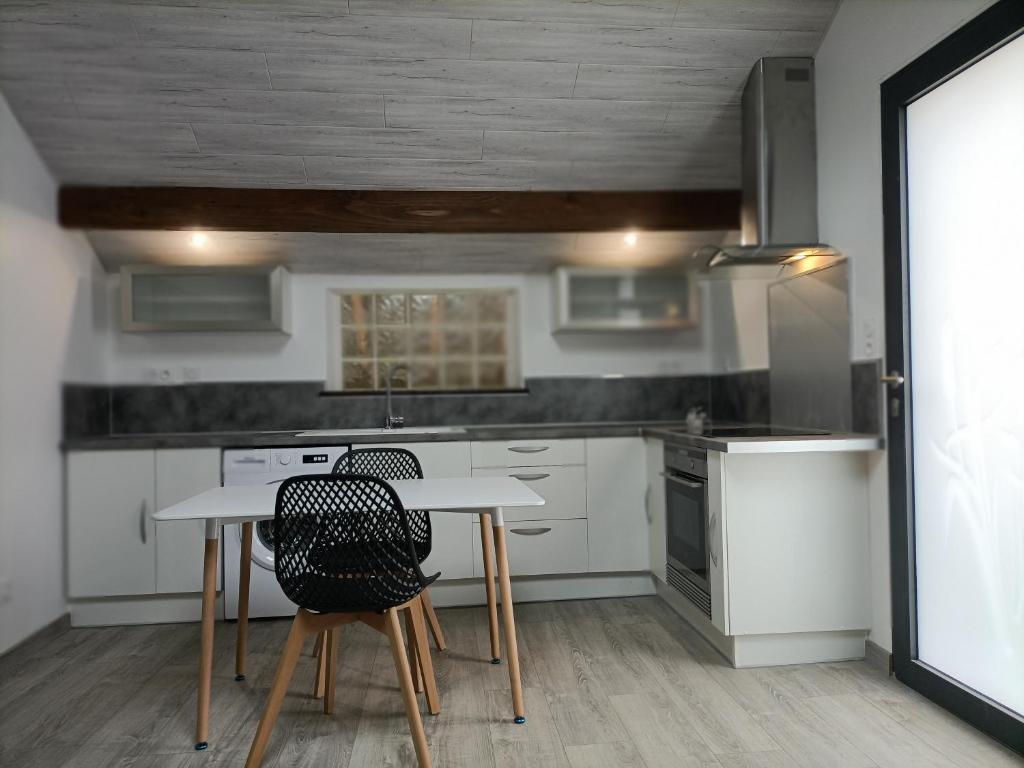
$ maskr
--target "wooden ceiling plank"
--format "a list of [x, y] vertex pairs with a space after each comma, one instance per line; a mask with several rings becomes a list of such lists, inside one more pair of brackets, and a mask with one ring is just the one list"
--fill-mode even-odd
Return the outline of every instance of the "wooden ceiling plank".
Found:
[[396, 191], [372, 190], [267, 189], [202, 187], [111, 187], [63, 186], [59, 194], [60, 223], [67, 228], [131, 230], [176, 230], [197, 229], [258, 232], [426, 233], [594, 232], [633, 228], [641, 230], [724, 230], [739, 227], [740, 192], [722, 189], [651, 192]]

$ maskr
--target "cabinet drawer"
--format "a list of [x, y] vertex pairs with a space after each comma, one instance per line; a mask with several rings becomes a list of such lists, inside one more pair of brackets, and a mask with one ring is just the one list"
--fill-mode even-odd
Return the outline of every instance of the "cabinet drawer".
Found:
[[540, 517], [547, 519], [562, 519], [585, 518], [587, 514], [586, 493], [586, 469], [582, 466], [537, 466], [525, 468], [478, 468], [473, 470], [473, 477], [511, 476], [520, 479], [532, 490], [545, 499], [544, 507], [509, 508], [503, 511], [505, 521], [516, 521], [536, 519]]
[[[510, 574], [516, 576], [574, 573], [586, 572], [588, 568], [587, 520], [551, 520], [518, 523], [506, 522], [506, 541]], [[482, 548], [479, 523], [474, 521], [474, 576], [483, 577]]]
[[584, 441], [580, 438], [566, 440], [524, 440], [472, 442], [472, 467], [508, 467], [570, 465], [581, 465], [585, 463]]

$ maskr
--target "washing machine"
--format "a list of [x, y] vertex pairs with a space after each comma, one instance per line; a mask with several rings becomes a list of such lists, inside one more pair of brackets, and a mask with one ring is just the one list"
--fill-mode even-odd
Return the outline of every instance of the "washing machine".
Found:
[[[341, 455], [351, 449], [351, 445], [333, 445], [320, 447], [241, 449], [231, 449], [223, 451], [223, 482], [225, 486], [273, 484], [294, 476], [329, 473]], [[273, 521], [265, 520], [254, 524], [250, 573], [249, 617], [267, 617], [292, 616], [296, 613], [296, 605], [288, 600], [278, 584], [274, 570]], [[224, 613], [226, 619], [237, 619], [242, 524], [224, 525], [222, 552], [223, 557]]]

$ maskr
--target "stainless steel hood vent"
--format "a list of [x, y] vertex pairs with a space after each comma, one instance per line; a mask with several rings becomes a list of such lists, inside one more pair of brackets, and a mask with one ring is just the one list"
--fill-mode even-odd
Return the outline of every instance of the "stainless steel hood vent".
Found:
[[727, 264], [785, 264], [811, 256], [836, 256], [838, 251], [818, 242], [816, 144], [814, 82], [814, 61], [810, 58], [773, 57], [760, 59], [749, 74], [742, 96], [742, 178], [741, 243], [736, 245], [712, 245], [699, 248], [694, 258], [709, 268]]

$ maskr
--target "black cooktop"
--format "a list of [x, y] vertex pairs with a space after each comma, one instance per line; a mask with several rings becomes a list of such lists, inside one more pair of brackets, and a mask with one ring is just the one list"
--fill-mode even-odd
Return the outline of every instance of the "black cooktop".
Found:
[[[805, 429], [784, 427], [769, 425], [738, 425], [730, 426], [708, 426], [700, 434], [707, 437], [775, 437], [829, 435], [829, 432], [822, 430]], [[678, 432], [685, 433], [685, 429]]]

